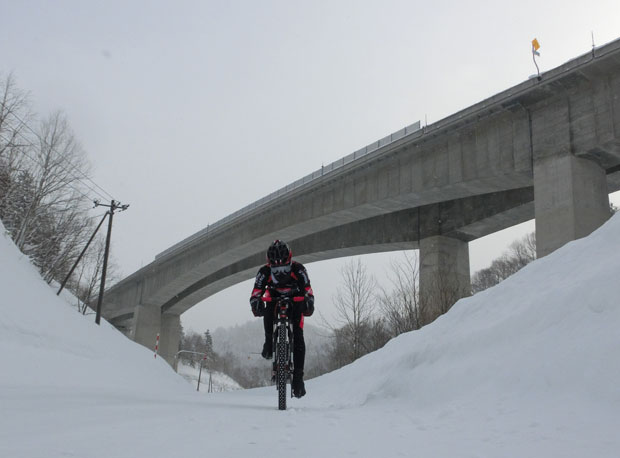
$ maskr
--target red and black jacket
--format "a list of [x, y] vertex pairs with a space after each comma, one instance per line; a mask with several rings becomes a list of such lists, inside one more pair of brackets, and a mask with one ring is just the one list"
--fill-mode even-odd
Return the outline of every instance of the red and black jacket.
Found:
[[261, 267], [257, 274], [251, 296], [253, 298], [258, 298], [266, 302], [270, 302], [274, 299], [282, 295], [287, 295], [291, 293], [300, 298], [314, 297], [309, 278], [305, 267], [300, 263], [292, 260], [290, 273], [278, 279], [271, 273], [271, 268], [268, 264]]

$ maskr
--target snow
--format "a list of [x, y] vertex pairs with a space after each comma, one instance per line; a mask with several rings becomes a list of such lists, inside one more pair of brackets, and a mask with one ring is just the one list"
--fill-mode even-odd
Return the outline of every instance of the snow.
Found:
[[2, 351], [0, 379], [0, 457], [162, 457], [211, 456], [238, 457], [293, 453], [298, 457], [382, 456], [449, 457], [620, 457], [620, 307], [618, 276], [620, 269], [620, 214], [587, 238], [575, 241], [529, 266], [494, 288], [458, 302], [448, 313], [421, 330], [400, 336], [381, 349], [340, 370], [307, 382], [308, 395], [300, 400], [290, 400], [290, 410], [279, 412], [274, 387], [221, 393], [202, 394], [147, 349], [134, 344], [109, 325], [95, 326], [92, 317], [84, 317], [56, 296], [5, 236], [0, 236], [0, 343]]
[[[177, 367], [177, 372], [194, 387], [204, 393], [208, 393], [209, 376], [211, 375], [212, 388], [212, 392], [220, 392], [240, 390], [243, 388], [238, 383], [226, 374], [216, 371], [209, 372], [209, 371], [204, 365], [201, 373], [199, 364], [197, 362], [195, 367], [181, 363]], [[200, 385], [197, 384], [200, 377]]]

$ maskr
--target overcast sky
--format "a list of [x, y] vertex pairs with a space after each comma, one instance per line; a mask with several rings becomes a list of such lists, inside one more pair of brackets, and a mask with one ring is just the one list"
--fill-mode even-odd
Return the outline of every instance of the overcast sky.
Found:
[[[319, 168], [416, 121], [432, 123], [521, 82], [535, 73], [530, 42], [535, 36], [541, 44], [539, 64], [543, 72], [590, 50], [593, 37], [597, 46], [619, 37], [620, 1], [572, 1], [326, 1], [18, 1], [0, 0], [0, 74], [12, 71], [20, 87], [30, 92], [32, 105], [40, 115], [63, 109], [94, 166], [94, 181], [131, 209], [114, 219], [113, 253], [125, 276], [152, 261], [157, 253], [246, 205]], [[244, 282], [204, 301], [182, 316], [184, 326], [198, 331], [248, 321], [250, 282]], [[469, 244], [472, 272], [488, 265], [513, 239], [533, 229], [533, 222]], [[317, 307], [327, 311], [337, 285], [338, 271], [344, 259], [307, 265], [317, 297]], [[363, 256], [371, 271], [381, 277], [389, 259], [399, 254]]]

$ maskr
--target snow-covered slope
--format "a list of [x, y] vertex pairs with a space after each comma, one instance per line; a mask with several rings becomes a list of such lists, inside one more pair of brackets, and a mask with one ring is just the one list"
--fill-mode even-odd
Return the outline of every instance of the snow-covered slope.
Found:
[[[402, 335], [388, 343], [383, 349], [334, 374], [326, 376], [316, 383], [315, 390], [320, 392], [322, 401], [335, 406], [362, 405], [391, 398], [407, 401], [417, 408], [424, 406], [440, 407], [453, 401], [478, 395], [478, 401], [496, 405], [509, 399], [517, 403], [564, 402], [569, 397], [605, 404], [612, 401], [617, 410], [620, 405], [620, 214], [590, 237], [571, 243], [552, 255], [534, 262], [500, 285], [460, 301], [445, 315], [432, 324], [418, 331]], [[371, 371], [384, 376], [367, 376]]]
[[[199, 388], [200, 392], [207, 393], [209, 392], [209, 378], [211, 375], [211, 392], [219, 392], [234, 391], [243, 389], [238, 383], [226, 374], [216, 371], [209, 372], [204, 366], [200, 372], [200, 366], [192, 367], [188, 365], [179, 363], [177, 370], [178, 374], [182, 376], [186, 380], [196, 389]], [[200, 378], [200, 385], [197, 384]]]
[[169, 366], [160, 358], [155, 360], [153, 353], [138, 345], [129, 344], [124, 336], [105, 322], [97, 326], [92, 317], [84, 317], [56, 296], [47, 284], [41, 280], [36, 270], [8, 239], [4, 232], [4, 228], [0, 226], [0, 298], [2, 305], [0, 311], [0, 349], [2, 356], [0, 378], [0, 388], [7, 389], [40, 391], [53, 389], [68, 392], [90, 393], [107, 392], [134, 394], [139, 393], [151, 396], [187, 388], [185, 383], [169, 370]]
[[348, 367], [307, 383], [308, 396], [292, 401], [288, 412], [277, 412], [274, 388], [201, 395], [147, 350], [130, 342], [109, 326], [98, 327], [58, 300], [6, 238], [0, 236], [0, 342], [2, 349], [0, 380], [0, 457], [124, 457], [246, 456], [275, 454], [302, 456], [531, 457], [619, 457], [620, 451], [620, 283], [620, 216], [616, 216], [589, 237], [572, 243], [534, 263], [496, 287], [458, 303], [445, 315], [421, 330], [404, 335]]

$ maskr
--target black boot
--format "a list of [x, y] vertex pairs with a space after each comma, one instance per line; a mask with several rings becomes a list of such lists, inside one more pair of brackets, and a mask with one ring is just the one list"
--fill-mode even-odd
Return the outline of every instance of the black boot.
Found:
[[292, 388], [293, 396], [297, 398], [303, 397], [306, 393], [305, 387], [303, 379], [303, 373], [294, 373], [292, 383]]
[[272, 343], [271, 339], [267, 339], [263, 346], [263, 349], [261, 354], [263, 358], [268, 359], [272, 359], [273, 353], [272, 347]]

